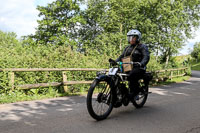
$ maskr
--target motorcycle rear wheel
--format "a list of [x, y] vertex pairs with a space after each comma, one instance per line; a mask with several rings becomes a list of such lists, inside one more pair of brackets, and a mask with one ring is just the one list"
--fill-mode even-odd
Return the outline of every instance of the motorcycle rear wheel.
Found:
[[143, 89], [137, 94], [139, 95], [136, 95], [132, 101], [133, 105], [137, 108], [142, 108], [146, 102], [148, 96], [148, 92], [149, 88], [148, 86], [144, 86], [140, 89]]

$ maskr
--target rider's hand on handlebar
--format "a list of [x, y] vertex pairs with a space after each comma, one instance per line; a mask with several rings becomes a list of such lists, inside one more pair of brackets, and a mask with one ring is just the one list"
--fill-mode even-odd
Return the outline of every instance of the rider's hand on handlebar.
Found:
[[110, 66], [111, 65], [113, 66], [118, 64], [117, 63], [115, 60], [111, 59], [109, 59]]

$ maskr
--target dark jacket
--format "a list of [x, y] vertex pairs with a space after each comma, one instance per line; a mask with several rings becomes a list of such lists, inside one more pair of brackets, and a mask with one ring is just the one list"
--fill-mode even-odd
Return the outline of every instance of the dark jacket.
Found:
[[[147, 46], [143, 44], [136, 44], [138, 45], [132, 55], [132, 60], [134, 62], [139, 62], [141, 63], [141, 67], [146, 68], [147, 63], [149, 62], [150, 56], [149, 51]], [[137, 45], [128, 45], [124, 50], [123, 52], [116, 61], [119, 62], [117, 61], [121, 61], [122, 58], [128, 56], [130, 56], [131, 54], [131, 53], [135, 47]]]

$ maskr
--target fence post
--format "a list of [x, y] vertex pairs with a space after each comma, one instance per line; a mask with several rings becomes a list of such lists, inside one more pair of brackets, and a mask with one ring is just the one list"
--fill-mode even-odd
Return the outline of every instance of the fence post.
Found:
[[177, 69], [177, 77], [179, 77], [179, 69]]
[[183, 70], [184, 76], [186, 73], [186, 69], [188, 68], [184, 68]]
[[158, 72], [155, 72], [155, 73], [156, 80], [154, 81], [158, 82]]
[[170, 70], [170, 80], [172, 80], [173, 72], [174, 71]]
[[184, 75], [188, 74], [187, 73], [187, 69], [189, 69], [189, 67], [185, 67], [187, 68], [184, 68]]
[[15, 78], [14, 72], [9, 72], [9, 77], [10, 79], [9, 84], [11, 88], [11, 90], [14, 90], [14, 76]]
[[[67, 78], [66, 71], [62, 71], [63, 80], [63, 84], [65, 82], [67, 82]], [[67, 85], [62, 86], [64, 87], [64, 91], [67, 92], [68, 92], [68, 88]]]

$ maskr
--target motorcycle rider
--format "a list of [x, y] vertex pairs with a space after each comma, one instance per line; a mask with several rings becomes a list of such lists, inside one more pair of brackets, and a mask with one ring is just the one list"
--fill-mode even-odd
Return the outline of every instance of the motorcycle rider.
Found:
[[123, 58], [126, 56], [132, 56], [132, 61], [135, 62], [131, 71], [128, 72], [129, 75], [128, 78], [130, 90], [130, 98], [131, 100], [138, 94], [139, 90], [139, 84], [138, 80], [141, 79], [146, 70], [146, 65], [148, 64], [150, 57], [149, 51], [147, 46], [144, 44], [140, 43], [142, 36], [139, 30], [135, 29], [131, 29], [127, 34], [127, 37], [129, 45], [126, 47], [125, 48], [123, 52], [118, 58], [116, 61], [117, 62], [122, 61], [122, 57]]

